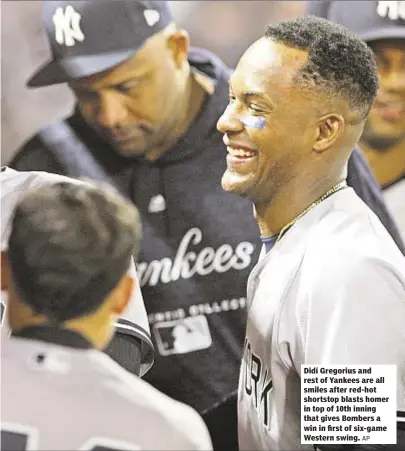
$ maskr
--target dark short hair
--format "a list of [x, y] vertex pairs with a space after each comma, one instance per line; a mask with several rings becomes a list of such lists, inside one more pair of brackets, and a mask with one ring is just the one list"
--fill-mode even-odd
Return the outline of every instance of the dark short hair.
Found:
[[290, 47], [308, 51], [308, 60], [298, 73], [295, 82], [307, 88], [322, 90], [329, 96], [339, 97], [345, 99], [352, 110], [358, 110], [362, 118], [366, 117], [372, 106], [378, 90], [378, 75], [373, 53], [364, 41], [344, 27], [325, 19], [313, 16], [307, 16], [266, 26], [265, 33], [266, 37]]
[[8, 250], [8, 258], [11, 272], [17, 291], [23, 302], [30, 306], [36, 313], [45, 315], [52, 323], [59, 323], [91, 313], [98, 309], [129, 268], [132, 255], [140, 245], [141, 226], [137, 209], [129, 202], [105, 186], [95, 186], [62, 182], [30, 191], [23, 198], [17, 206], [13, 218]]

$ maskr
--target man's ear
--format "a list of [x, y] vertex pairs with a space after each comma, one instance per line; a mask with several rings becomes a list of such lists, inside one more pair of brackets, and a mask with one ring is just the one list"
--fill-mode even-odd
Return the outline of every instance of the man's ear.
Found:
[[5, 251], [1, 251], [1, 289], [2, 291], [6, 291], [8, 290], [8, 286], [9, 272], [8, 265], [7, 252]]
[[190, 44], [190, 40], [188, 32], [184, 30], [179, 30], [174, 33], [170, 35], [167, 41], [167, 45], [171, 52], [177, 68], [180, 69], [183, 65], [185, 60], [187, 60], [189, 51]]
[[128, 305], [131, 299], [133, 291], [134, 285], [134, 279], [127, 273], [125, 273], [118, 285], [115, 289], [113, 310], [115, 314], [120, 315], [124, 312]]
[[314, 152], [321, 153], [327, 150], [335, 144], [337, 140], [341, 137], [344, 130], [345, 124], [344, 118], [342, 116], [335, 114], [328, 114], [319, 120], [317, 129], [316, 140], [313, 146]]

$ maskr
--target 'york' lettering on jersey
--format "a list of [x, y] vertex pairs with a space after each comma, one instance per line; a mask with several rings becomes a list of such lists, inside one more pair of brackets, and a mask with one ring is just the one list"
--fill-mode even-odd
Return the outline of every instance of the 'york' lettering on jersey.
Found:
[[268, 428], [270, 423], [270, 392], [273, 386], [269, 370], [265, 368], [260, 357], [253, 352], [248, 339], [245, 339], [244, 354], [242, 365], [242, 371], [243, 385], [245, 392], [252, 400], [252, 402], [258, 414], [262, 419], [265, 427]]
[[249, 242], [241, 242], [233, 249], [231, 245], [227, 244], [223, 244], [216, 251], [211, 247], [205, 247], [198, 253], [188, 249], [193, 245], [197, 245], [201, 243], [203, 238], [202, 231], [198, 228], [192, 228], [185, 233], [180, 243], [175, 256], [173, 260], [167, 257], [160, 260], [155, 260], [148, 262], [140, 262], [137, 266], [137, 271], [141, 286], [155, 286], [159, 283], [166, 284], [180, 279], [189, 279], [195, 275], [206, 276], [213, 272], [222, 273], [226, 272], [231, 269], [238, 270], [242, 270], [248, 267], [251, 263], [254, 250], [254, 245]]

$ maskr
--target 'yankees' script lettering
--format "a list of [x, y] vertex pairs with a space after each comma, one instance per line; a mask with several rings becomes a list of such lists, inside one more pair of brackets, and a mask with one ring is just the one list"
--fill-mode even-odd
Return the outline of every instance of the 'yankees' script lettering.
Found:
[[254, 251], [254, 247], [252, 243], [248, 242], [241, 242], [234, 249], [228, 244], [224, 244], [215, 250], [211, 247], [205, 247], [198, 253], [190, 250], [191, 246], [200, 244], [203, 237], [200, 228], [191, 228], [184, 236], [180, 243], [175, 256], [173, 260], [168, 257], [159, 260], [155, 260], [148, 262], [140, 262], [137, 266], [137, 271], [141, 286], [149, 285], [154, 286], [160, 283], [166, 284], [179, 279], [189, 279], [195, 275], [206, 276], [214, 272], [223, 273], [231, 269], [240, 270], [247, 268], [251, 263], [252, 255]]

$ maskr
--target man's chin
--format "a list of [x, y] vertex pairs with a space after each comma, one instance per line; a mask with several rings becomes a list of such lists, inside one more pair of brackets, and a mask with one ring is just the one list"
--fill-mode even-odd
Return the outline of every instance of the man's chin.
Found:
[[129, 144], [125, 144], [117, 142], [111, 142], [112, 146], [116, 153], [122, 157], [131, 158], [143, 158], [147, 152], [147, 148], [144, 146]]
[[145, 158], [146, 154], [147, 153], [145, 149], [140, 150], [138, 149], [130, 149], [128, 150], [119, 148], [115, 150], [121, 157], [130, 158], [137, 158], [141, 159]]
[[238, 195], [242, 197], [248, 197], [248, 192], [250, 184], [248, 180], [244, 177], [243, 177], [236, 173], [227, 170], [224, 174], [221, 181], [221, 185], [224, 191]]

